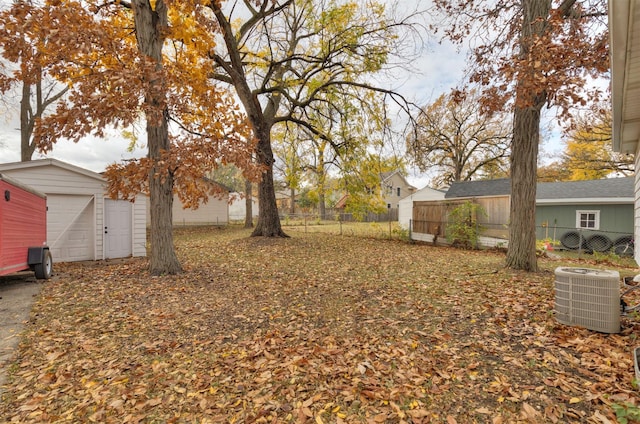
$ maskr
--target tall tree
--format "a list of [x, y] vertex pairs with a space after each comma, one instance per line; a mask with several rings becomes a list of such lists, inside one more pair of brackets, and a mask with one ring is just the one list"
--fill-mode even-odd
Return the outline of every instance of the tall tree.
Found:
[[152, 248], [150, 261], [152, 274], [175, 274], [182, 270], [173, 245], [172, 228], [172, 214], [174, 173], [165, 169], [162, 165], [163, 153], [172, 150], [169, 138], [169, 112], [167, 104], [168, 86], [163, 71], [163, 45], [169, 30], [168, 5], [162, 0], [156, 0], [155, 5], [151, 4], [150, 0], [132, 0], [132, 5], [137, 46], [143, 61], [148, 62], [148, 71], [144, 77], [148, 82], [145, 88], [143, 108], [145, 113], [148, 151], [150, 161], [149, 178], [150, 209], [151, 223], [150, 240], [151, 246], [167, 246], [167, 248]]
[[382, 174], [399, 170], [404, 171], [396, 157], [386, 158], [376, 154], [365, 152], [361, 152], [341, 162], [341, 180], [344, 190], [348, 194], [345, 210], [360, 219], [365, 217], [367, 213], [384, 213], [388, 209], [384, 198], [390, 187], [382, 187]]
[[478, 90], [472, 89], [466, 91], [454, 90], [447, 95], [441, 95], [436, 101], [424, 108], [417, 118], [415, 130], [407, 139], [407, 150], [415, 165], [423, 172], [431, 171], [435, 175], [432, 181], [432, 186], [446, 186], [454, 182], [488, 177], [501, 173], [506, 174], [512, 127], [511, 120], [501, 110], [491, 114], [481, 113]]
[[611, 110], [607, 104], [595, 104], [587, 110], [579, 114], [570, 127], [565, 142], [564, 151], [557, 160], [538, 168], [538, 181], [558, 181], [589, 180], [605, 178], [612, 175], [622, 175], [629, 176], [635, 173], [635, 162], [633, 154], [625, 154], [613, 151], [611, 143], [612, 135], [612, 121]]
[[560, 119], [569, 119], [572, 104], [586, 104], [589, 99], [598, 98], [598, 90], [588, 95], [584, 89], [588, 78], [604, 75], [608, 68], [608, 40], [605, 0], [565, 0], [554, 2], [550, 0], [489, 1], [485, 0], [473, 0], [462, 2], [450, 2], [446, 0], [435, 0], [436, 7], [448, 17], [443, 23], [445, 35], [454, 41], [462, 42], [469, 33], [475, 36], [471, 57], [470, 79], [483, 85], [483, 106], [487, 111], [498, 110], [510, 104], [513, 108], [514, 120], [510, 170], [512, 189], [510, 217], [510, 238], [506, 261], [507, 267], [531, 271], [537, 270], [535, 242], [535, 212], [536, 172], [540, 133], [541, 111], [544, 106], [558, 108]]
[[613, 151], [611, 146], [612, 134], [612, 122], [611, 109], [605, 105], [596, 105], [591, 110], [580, 115], [568, 136], [562, 161], [565, 167], [571, 172], [570, 179], [575, 180], [599, 179], [614, 174], [633, 175], [635, 171], [634, 154], [625, 154]]
[[0, 94], [6, 95], [14, 90], [20, 89], [20, 153], [21, 161], [31, 161], [37, 146], [33, 136], [36, 127], [47, 110], [66, 94], [69, 87], [59, 83], [50, 77], [46, 60], [37, 46], [41, 43], [47, 43], [48, 34], [46, 28], [41, 25], [45, 12], [41, 9], [31, 7], [28, 1], [17, 1], [8, 8], [0, 12], [0, 54], [6, 62], [1, 68], [5, 71], [0, 74]]
[[290, 204], [288, 213], [292, 215], [296, 213], [296, 195], [302, 184], [304, 176], [305, 167], [300, 149], [302, 147], [298, 140], [298, 136], [297, 127], [290, 125], [283, 125], [274, 130], [274, 151], [276, 158], [274, 165], [275, 169], [280, 176], [285, 188], [289, 188], [290, 198]]
[[257, 161], [264, 168], [259, 185], [259, 217], [253, 236], [286, 236], [281, 227], [276, 206], [273, 178], [274, 156], [272, 146], [272, 130], [275, 125], [285, 122], [304, 127], [317, 137], [332, 142], [331, 136], [309, 119], [310, 111], [329, 108], [336, 112], [327, 116], [346, 115], [344, 111], [325, 94], [330, 91], [334, 97], [347, 98], [364, 103], [361, 93], [368, 90], [385, 92], [397, 101], [401, 101], [401, 97], [389, 90], [384, 90], [370, 83], [372, 75], [384, 68], [390, 54], [402, 52], [401, 44], [408, 40], [398, 34], [411, 26], [409, 18], [399, 21], [387, 17], [382, 4], [369, 0], [364, 2], [344, 0], [278, 0], [269, 2], [232, 1], [225, 10], [218, 1], [212, 1], [209, 5], [222, 31], [225, 46], [211, 54], [216, 65], [212, 77], [233, 86], [252, 124], [257, 141]]
[[171, 274], [180, 272], [181, 266], [175, 252], [172, 239], [172, 204], [174, 191], [186, 206], [195, 207], [211, 193], [203, 178], [206, 172], [221, 163], [234, 162], [255, 178], [258, 171], [252, 168], [251, 156], [254, 146], [248, 124], [230, 95], [211, 84], [205, 69], [208, 61], [206, 55], [215, 45], [214, 34], [209, 26], [203, 26], [198, 10], [192, 2], [135, 0], [131, 2], [94, 3], [56, 0], [42, 6], [43, 18], [40, 24], [48, 34], [47, 43], [38, 44], [39, 51], [46, 59], [52, 76], [70, 87], [68, 96], [58, 102], [55, 112], [42, 118], [33, 135], [39, 148], [48, 151], [59, 138], [66, 138], [76, 141], [89, 134], [102, 137], [106, 129], [115, 126], [128, 127], [142, 118], [146, 121], [148, 156], [132, 162], [110, 166], [106, 172], [111, 195], [132, 198], [141, 192], [150, 194], [151, 212], [151, 242], [150, 271], [154, 274]]

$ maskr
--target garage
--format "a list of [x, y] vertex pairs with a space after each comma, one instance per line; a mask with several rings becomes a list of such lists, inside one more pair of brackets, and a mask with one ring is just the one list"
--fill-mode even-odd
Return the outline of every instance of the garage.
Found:
[[146, 196], [138, 196], [135, 202], [108, 199], [105, 192], [106, 182], [100, 174], [54, 159], [43, 159], [26, 162], [0, 164], [0, 172], [9, 176], [42, 192], [47, 195], [47, 241], [55, 262], [66, 262], [107, 259], [146, 255]]
[[54, 258], [58, 261], [70, 262], [96, 259], [94, 249], [96, 232], [94, 223], [95, 203], [93, 196], [54, 194], [47, 194], [47, 240]]

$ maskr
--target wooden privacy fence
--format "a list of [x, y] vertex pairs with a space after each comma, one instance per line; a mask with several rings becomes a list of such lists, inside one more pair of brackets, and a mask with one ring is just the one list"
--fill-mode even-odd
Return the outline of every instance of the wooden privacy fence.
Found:
[[431, 241], [438, 238], [442, 239], [446, 237], [446, 228], [449, 221], [449, 214], [457, 207], [467, 202], [478, 204], [487, 214], [480, 214], [476, 217], [478, 226], [482, 229], [481, 236], [490, 240], [485, 240], [482, 244], [495, 245], [502, 239], [506, 240], [508, 236], [507, 224], [509, 219], [510, 196], [496, 196], [473, 199], [457, 199], [437, 201], [414, 201], [411, 230], [412, 238], [416, 240]]

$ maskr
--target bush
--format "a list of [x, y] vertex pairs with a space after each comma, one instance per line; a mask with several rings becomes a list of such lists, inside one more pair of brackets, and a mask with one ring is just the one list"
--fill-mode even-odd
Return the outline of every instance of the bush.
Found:
[[475, 249], [478, 245], [478, 238], [483, 229], [479, 224], [477, 219], [479, 215], [486, 216], [486, 212], [481, 205], [468, 201], [453, 209], [449, 214], [449, 221], [446, 228], [446, 236], [448, 241], [454, 246], [470, 249]]

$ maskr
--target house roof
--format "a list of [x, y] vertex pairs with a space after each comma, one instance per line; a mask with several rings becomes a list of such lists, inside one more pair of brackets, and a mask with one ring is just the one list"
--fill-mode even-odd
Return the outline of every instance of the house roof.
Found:
[[600, 199], [609, 198], [625, 198], [632, 201], [634, 197], [634, 177], [627, 177], [623, 178], [617, 178], [582, 181], [556, 182], [538, 183], [536, 199], [541, 200], [564, 199], [583, 199], [596, 198]]
[[207, 177], [203, 177], [203, 180], [208, 183], [219, 187], [224, 191], [228, 193], [234, 192], [235, 191], [231, 188], [217, 181], [211, 179]]
[[611, 84], [613, 115], [612, 131], [613, 150], [625, 153], [635, 153], [640, 135], [640, 0], [608, 0], [609, 14], [611, 73]]
[[[626, 177], [624, 178], [617, 178], [581, 181], [538, 183], [536, 191], [536, 204], [565, 203], [633, 203], [634, 195], [634, 177]], [[458, 182], [453, 183], [446, 195], [446, 199], [490, 196], [511, 195], [510, 179], [497, 179], [495, 180]]]
[[380, 176], [381, 184], [383, 184], [389, 180], [395, 175], [397, 174], [403, 181], [406, 186], [407, 186], [409, 190], [413, 190], [413, 191], [417, 190], [417, 188], [408, 183], [406, 179], [399, 170], [394, 170], [396, 171], [385, 172], [381, 173]]

